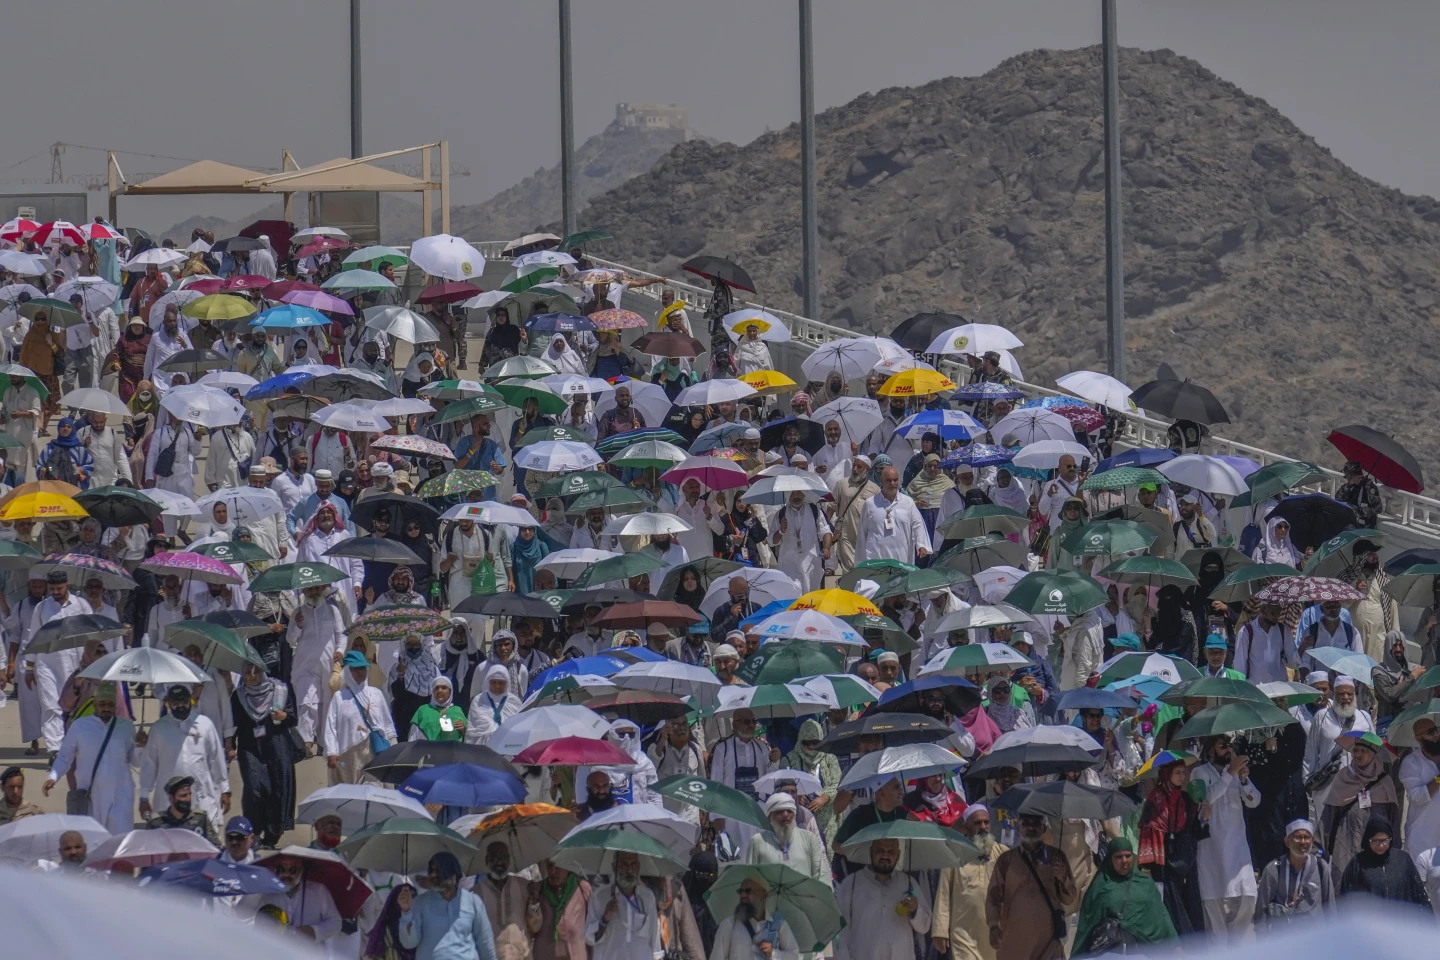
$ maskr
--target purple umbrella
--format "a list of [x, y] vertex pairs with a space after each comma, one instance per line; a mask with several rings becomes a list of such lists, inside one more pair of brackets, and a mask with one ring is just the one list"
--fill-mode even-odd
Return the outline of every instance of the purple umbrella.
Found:
[[354, 310], [348, 302], [323, 291], [317, 290], [292, 290], [281, 298], [283, 302], [307, 307], [320, 311], [338, 313], [350, 316], [354, 316]]

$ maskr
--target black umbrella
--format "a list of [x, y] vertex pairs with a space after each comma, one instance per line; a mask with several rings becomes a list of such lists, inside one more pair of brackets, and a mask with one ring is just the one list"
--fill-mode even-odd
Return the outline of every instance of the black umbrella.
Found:
[[321, 409], [332, 404], [328, 399], [304, 395], [287, 395], [265, 401], [275, 417], [292, 417], [308, 420], [311, 415]]
[[425, 562], [409, 548], [395, 539], [369, 536], [348, 538], [325, 552], [325, 556], [343, 557], [359, 559], [363, 561], [411, 565], [421, 564]]
[[791, 427], [797, 428], [801, 434], [797, 445], [811, 455], [815, 454], [825, 442], [823, 425], [817, 421], [792, 417], [788, 417], [771, 423], [761, 429], [761, 450], [769, 450], [781, 446], [786, 430]]
[[584, 705], [602, 716], [613, 714], [618, 718], [624, 718], [646, 728], [671, 719], [687, 715], [693, 709], [687, 702], [672, 694], [638, 690], [620, 690], [615, 692], [605, 693], [586, 701]]
[[595, 604], [603, 606], [652, 599], [650, 595], [619, 587], [600, 587], [595, 589], [576, 591], [568, 598], [561, 609], [563, 613], [581, 613], [587, 605]]
[[199, 619], [234, 631], [247, 639], [271, 632], [271, 624], [244, 610], [226, 609], [205, 614]]
[[26, 650], [32, 652], [50, 652], [83, 647], [91, 640], [101, 641], [121, 636], [129, 632], [128, 628], [112, 618], [94, 614], [82, 614], [74, 616], [51, 620], [42, 626], [29, 641]]
[[487, 746], [456, 741], [439, 741], [417, 740], [394, 745], [375, 757], [364, 769], [386, 784], [399, 784], [419, 769], [454, 764], [474, 764], [518, 777], [521, 773], [502, 756]]
[[1397, 576], [1403, 574], [1411, 567], [1421, 564], [1440, 564], [1440, 550], [1429, 548], [1414, 548], [1403, 551], [1384, 564], [1384, 571], [1391, 576]]
[[551, 619], [557, 619], [557, 611], [546, 601], [520, 593], [507, 592], [487, 595], [479, 595], [473, 594], [454, 607], [453, 613], [478, 615]]
[[105, 527], [149, 525], [163, 512], [164, 506], [144, 495], [143, 491], [128, 487], [107, 486], [92, 489], [78, 494], [73, 499]]
[[1319, 546], [1347, 528], [1358, 525], [1358, 521], [1354, 509], [1349, 505], [1320, 493], [1285, 497], [1265, 518], [1284, 518], [1290, 525], [1289, 538], [1299, 550]]
[[922, 714], [896, 713], [878, 713], [841, 724], [830, 731], [822, 741], [820, 748], [839, 756], [857, 752], [860, 739], [865, 736], [881, 736], [886, 747], [907, 744], [937, 742], [950, 736], [955, 732], [943, 722]]
[[264, 244], [256, 238], [237, 236], [223, 239], [214, 244], [210, 252], [217, 256], [225, 252], [233, 253], [239, 251], [252, 251], [264, 248]]
[[413, 520], [419, 523], [422, 532], [434, 534], [438, 531], [440, 512], [430, 505], [414, 497], [397, 494], [382, 494], [359, 501], [352, 510], [351, 520], [355, 525], [368, 529], [373, 528], [374, 518], [383, 511], [391, 516], [391, 531], [402, 532], [409, 521]]
[[1022, 775], [1027, 777], [1089, 769], [1099, 762], [1100, 757], [1080, 747], [1068, 744], [1032, 742], [994, 751], [979, 759], [967, 769], [966, 776], [993, 777], [1004, 768], [1020, 769]]
[[1115, 789], [1087, 786], [1067, 779], [1040, 783], [1024, 783], [1015, 785], [990, 801], [989, 806], [1005, 808], [1017, 815], [1030, 815], [1065, 819], [1102, 820], [1126, 816], [1137, 809], [1136, 803]]
[[1132, 402], [1146, 411], [1179, 420], [1187, 420], [1203, 424], [1231, 422], [1223, 406], [1207, 388], [1187, 380], [1162, 379], [1149, 382], [1134, 390], [1131, 395]]
[[1424, 490], [1424, 480], [1420, 465], [1404, 447], [1387, 434], [1362, 425], [1351, 425], [1332, 430], [1327, 439], [1349, 460], [1358, 462], [1364, 470], [1385, 485], [1408, 492], [1418, 494]]
[[924, 352], [937, 336], [949, 329], [970, 322], [959, 315], [944, 313], [919, 313], [901, 322], [891, 332], [890, 339], [911, 352]]
[[162, 371], [174, 373], [184, 373], [191, 376], [208, 371], [229, 368], [230, 362], [211, 349], [186, 349], [174, 354], [159, 366]]
[[325, 375], [310, 382], [306, 387], [310, 394], [336, 402], [358, 399], [365, 400], [383, 400], [390, 399], [394, 396], [386, 387], [367, 378], [352, 370], [343, 369]]
[[681, 265], [681, 269], [713, 281], [718, 280], [731, 287], [755, 293], [755, 285], [747, 272], [732, 261], [725, 258], [703, 255], [692, 258]]

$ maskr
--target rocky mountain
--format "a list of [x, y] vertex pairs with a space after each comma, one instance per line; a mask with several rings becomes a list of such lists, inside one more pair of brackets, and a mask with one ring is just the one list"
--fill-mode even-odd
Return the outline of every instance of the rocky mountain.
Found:
[[[1235, 421], [1216, 432], [1264, 447], [1339, 465], [1324, 437], [1333, 426], [1364, 422], [1399, 437], [1440, 480], [1440, 435], [1426, 427], [1440, 409], [1432, 384], [1440, 350], [1428, 335], [1440, 325], [1436, 274], [1440, 256], [1440, 203], [1379, 185], [1348, 168], [1271, 106], [1171, 50], [1124, 50], [1120, 60], [1129, 382], [1149, 380], [1162, 360], [1215, 390]], [[880, 91], [824, 112], [817, 120], [823, 321], [879, 333], [919, 310], [947, 311], [1010, 327], [1027, 345], [1017, 353], [1028, 380], [1044, 383], [1075, 368], [1104, 368], [1105, 321], [1101, 53], [1093, 49], [1036, 51], [1006, 61], [985, 75]], [[799, 310], [799, 134], [794, 125], [742, 146], [691, 141], [679, 145], [644, 174], [593, 200], [581, 222], [608, 228], [619, 238], [605, 256], [667, 272], [699, 251], [732, 257], [750, 270], [766, 303]]]

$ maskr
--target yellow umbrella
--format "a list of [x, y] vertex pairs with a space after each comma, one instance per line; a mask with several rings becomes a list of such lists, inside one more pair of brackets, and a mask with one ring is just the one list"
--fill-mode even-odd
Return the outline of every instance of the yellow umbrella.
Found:
[[799, 598], [789, 607], [794, 610], [813, 609], [832, 616], [845, 617], [866, 614], [880, 617], [881, 612], [877, 606], [861, 595], [844, 589], [831, 588], [808, 592]]
[[72, 497], [82, 492], [79, 487], [62, 481], [50, 480], [27, 482], [17, 486], [0, 498], [0, 508], [23, 496], [35, 493], [47, 493], [63, 495], [67, 497]]
[[23, 495], [0, 508], [0, 520], [13, 521], [26, 519], [45, 520], [57, 520], [88, 517], [88, 512], [72, 498], [61, 494], [41, 492]]
[[661, 311], [657, 317], [657, 328], [661, 330], [667, 329], [667, 324], [671, 316], [676, 313], [684, 310], [686, 306], [686, 302], [682, 300], [675, 300]]
[[250, 301], [237, 296], [221, 294], [210, 294], [196, 299], [184, 305], [180, 310], [184, 315], [196, 319], [207, 319], [213, 322], [221, 322], [246, 318], [255, 315], [258, 309]]
[[883, 396], [923, 396], [955, 389], [957, 384], [935, 370], [913, 369], [894, 374], [879, 388], [878, 393]]
[[773, 370], [759, 370], [741, 376], [739, 379], [753, 387], [760, 393], [780, 393], [793, 391], [800, 385], [783, 373]]

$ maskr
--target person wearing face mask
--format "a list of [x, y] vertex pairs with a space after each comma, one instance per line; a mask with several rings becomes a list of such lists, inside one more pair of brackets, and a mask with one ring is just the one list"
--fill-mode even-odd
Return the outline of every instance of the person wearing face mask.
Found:
[[612, 794], [617, 802], [637, 804], [646, 803], [659, 805], [662, 799], [651, 789], [658, 779], [654, 764], [640, 747], [640, 728], [632, 721], [622, 718], [611, 723], [610, 739], [632, 758], [633, 763], [629, 768], [611, 767], [578, 767], [576, 775], [576, 800], [583, 803], [587, 796], [590, 773], [603, 771], [609, 776]]
[[1413, 726], [1413, 737], [1419, 745], [1417, 749], [1411, 750], [1402, 761], [1399, 768], [1400, 783], [1406, 794], [1407, 808], [1405, 831], [1408, 843], [1412, 833], [1413, 824], [1440, 791], [1440, 728], [1427, 716], [1416, 721]]
[[193, 780], [193, 806], [196, 811], [205, 815], [212, 825], [223, 822], [222, 816], [229, 813], [231, 797], [228, 775], [228, 760], [219, 732], [210, 720], [194, 710], [191, 686], [176, 684], [169, 688], [165, 699], [167, 714], [155, 723], [146, 734], [137, 735], [137, 742], [143, 748], [140, 757], [140, 815], [147, 821], [151, 818], [154, 804], [161, 805], [161, 793], [177, 776]]
[[118, 394], [123, 402], [128, 404], [144, 377], [144, 360], [153, 335], [141, 317], [132, 316], [123, 332], [103, 363], [102, 369], [117, 374]]
[[1359, 708], [1356, 699], [1356, 681], [1348, 676], [1341, 675], [1336, 678], [1332, 686], [1333, 703], [1315, 714], [1307, 737], [1303, 770], [1307, 788], [1317, 809], [1322, 809], [1329, 790], [1340, 769], [1350, 763], [1350, 754], [1340, 740], [1342, 734], [1353, 733], [1375, 732], [1374, 722], [1369, 712]]
[[75, 776], [75, 788], [89, 793], [89, 813], [113, 834], [120, 834], [132, 829], [135, 787], [131, 771], [135, 757], [135, 729], [132, 721], [116, 715], [117, 697], [116, 684], [107, 682], [99, 685], [95, 692], [93, 714], [72, 721], [41, 791], [47, 797], [54, 785], [72, 771]]
[[[395, 378], [394, 366], [386, 361], [383, 354], [382, 345], [378, 339], [365, 339], [357, 349], [352, 343], [347, 344], [347, 355], [346, 364], [349, 368], [376, 375], [391, 392], [398, 395], [399, 391]], [[362, 336], [369, 335], [373, 336], [374, 331], [365, 331], [363, 325], [357, 323], [355, 327], [356, 335]]]
[[292, 668], [292, 676], [298, 708], [298, 730], [307, 747], [307, 755], [313, 756], [321, 714], [331, 699], [328, 681], [336, 654], [345, 650], [345, 625], [347, 617], [337, 600], [327, 596], [328, 586], [304, 587], [302, 601], [291, 616], [287, 631], [287, 640], [295, 651]]
[[368, 685], [369, 663], [358, 650], [346, 653], [342, 661], [346, 669], [344, 687], [333, 699], [325, 713], [323, 744], [331, 783], [359, 783], [364, 773], [364, 767], [380, 748], [378, 743], [372, 749], [372, 734], [378, 733], [388, 746], [400, 741], [382, 692]]
[[966, 808], [964, 817], [956, 826], [979, 850], [979, 858], [964, 866], [946, 869], [941, 872], [934, 903], [931, 930], [933, 947], [938, 954], [950, 953], [955, 960], [995, 960], [995, 950], [990, 944], [985, 918], [985, 902], [997, 859], [1009, 849], [996, 841], [990, 831], [990, 814], [985, 804], [972, 804]]
[[437, 651], [441, 673], [450, 679], [455, 705], [467, 715], [472, 697], [471, 688], [477, 669], [483, 662], [472, 636], [470, 624], [462, 617], [452, 616], [450, 620], [451, 630]]
[[219, 847], [218, 828], [203, 812], [194, 808], [194, 778], [187, 776], [174, 776], [166, 782], [165, 787], [168, 803], [166, 808], [148, 820], [146, 824], [146, 829], [179, 829], [190, 830]]

